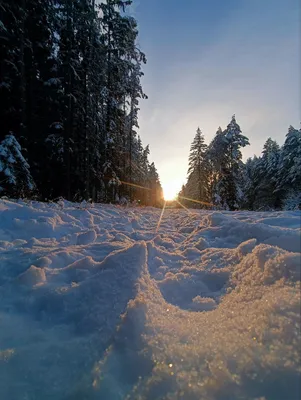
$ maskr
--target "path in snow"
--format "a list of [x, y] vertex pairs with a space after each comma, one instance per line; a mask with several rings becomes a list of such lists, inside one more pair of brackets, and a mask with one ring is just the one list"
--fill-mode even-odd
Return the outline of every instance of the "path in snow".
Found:
[[264, 213], [166, 210], [157, 234], [156, 230], [161, 211], [150, 208], [127, 209], [104, 205], [86, 206], [63, 202], [56, 204], [29, 203], [0, 200], [0, 398], [6, 400], [79, 400], [114, 399], [261, 400], [296, 400], [300, 398], [300, 212]]

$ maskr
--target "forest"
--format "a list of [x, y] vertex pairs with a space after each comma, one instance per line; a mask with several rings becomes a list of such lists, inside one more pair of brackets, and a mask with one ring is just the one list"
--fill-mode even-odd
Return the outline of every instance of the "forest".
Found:
[[301, 208], [301, 131], [290, 125], [282, 147], [270, 137], [265, 142], [261, 156], [250, 158], [244, 163], [242, 159], [241, 149], [250, 144], [248, 138], [243, 135], [234, 115], [225, 130], [219, 127], [211, 143], [207, 146], [204, 136], [199, 128], [198, 128], [190, 150], [189, 161], [188, 178], [179, 195], [179, 201], [184, 205], [190, 207], [210, 208], [215, 207], [226, 210], [237, 210], [241, 209], [258, 211], [279, 210], [283, 209], [290, 210]]
[[0, 194], [12, 197], [24, 197], [51, 200], [61, 197], [72, 201], [89, 200], [100, 202], [114, 202], [139, 200], [143, 205], [157, 205], [162, 197], [162, 191], [156, 167], [149, 159], [149, 146], [144, 146], [138, 134], [138, 113], [140, 100], [148, 98], [143, 91], [140, 81], [143, 74], [142, 67], [146, 60], [144, 53], [138, 48], [136, 41], [138, 33], [136, 20], [126, 13], [131, 1], [112, 0], [102, 3], [91, 0], [4, 0], [0, 6], [0, 69], [1, 73], [0, 92], [1, 109], [0, 158]]
[[[87, 200], [108, 203], [138, 202], [142, 205], [162, 206], [163, 194], [158, 172], [154, 163], [150, 161], [150, 146], [144, 146], [139, 135], [138, 115], [140, 102], [147, 99], [141, 84], [146, 57], [137, 44], [138, 30], [137, 21], [126, 12], [132, 1], [114, 0], [99, 3], [94, 0], [3, 0], [0, 11], [0, 100], [2, 105], [0, 109], [1, 126], [0, 139], [0, 196], [31, 198], [46, 201], [62, 198], [73, 201]], [[203, 133], [199, 128], [191, 146], [187, 183], [183, 186], [178, 198], [185, 207], [260, 210], [301, 208], [301, 131], [290, 126], [282, 147], [271, 138], [267, 139], [260, 157], [255, 156], [243, 163], [241, 149], [249, 145], [249, 139], [243, 135], [234, 116], [225, 130], [219, 128], [210, 144], [206, 145]]]

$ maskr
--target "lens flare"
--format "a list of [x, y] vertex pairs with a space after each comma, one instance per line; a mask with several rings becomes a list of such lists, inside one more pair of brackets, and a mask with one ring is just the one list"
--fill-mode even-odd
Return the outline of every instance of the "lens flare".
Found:
[[179, 191], [181, 186], [180, 187], [179, 182], [175, 181], [170, 181], [164, 184], [163, 183], [163, 188], [164, 200], [169, 201], [175, 200]]

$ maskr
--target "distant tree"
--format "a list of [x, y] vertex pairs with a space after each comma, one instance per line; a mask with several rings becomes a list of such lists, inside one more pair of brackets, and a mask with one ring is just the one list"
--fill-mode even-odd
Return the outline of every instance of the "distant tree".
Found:
[[239, 169], [240, 163], [242, 159], [242, 154], [240, 148], [244, 147], [250, 144], [248, 138], [242, 134], [240, 127], [236, 121], [235, 115], [233, 115], [231, 120], [226, 129], [224, 133], [227, 143], [227, 147], [228, 167], [232, 173]]
[[219, 127], [213, 139], [209, 145], [208, 150], [206, 155], [208, 167], [209, 175], [209, 196], [211, 202], [216, 202], [218, 196], [217, 192], [218, 188], [217, 187], [218, 183], [226, 170], [227, 158], [226, 156], [227, 152], [227, 141], [224, 133], [220, 127]]
[[299, 193], [301, 193], [301, 130], [298, 130], [291, 126], [290, 126], [287, 134], [285, 142], [281, 150], [277, 179], [276, 186], [279, 193], [281, 197], [284, 202], [287, 197], [298, 196]]
[[288, 192], [283, 201], [283, 209], [287, 211], [301, 210], [301, 192], [300, 192], [292, 190]]
[[262, 155], [258, 167], [260, 179], [257, 185], [257, 195], [254, 201], [254, 208], [257, 209], [276, 209], [281, 206], [279, 194], [277, 193], [276, 188], [277, 182], [276, 182], [279, 165], [280, 155], [280, 148], [277, 142], [269, 138], [268, 138], [264, 145]]
[[10, 132], [0, 144], [0, 194], [12, 197], [23, 197], [32, 194], [35, 188], [34, 182], [29, 170], [29, 166], [22, 154], [20, 145], [12, 133]]
[[221, 171], [219, 180], [216, 185], [216, 192], [214, 196], [214, 199], [216, 203], [224, 208], [231, 210], [239, 208], [243, 195], [241, 186], [242, 174], [242, 154], [240, 150], [243, 147], [250, 144], [248, 138], [242, 135], [240, 127], [236, 121], [235, 115], [233, 115], [231, 120], [226, 129], [222, 135], [225, 142], [224, 152], [220, 164]]
[[207, 149], [207, 145], [205, 144], [205, 140], [200, 128], [198, 128], [190, 149], [189, 162], [188, 174], [187, 189], [187, 193], [189, 198], [199, 201], [200, 209], [205, 205], [201, 204], [208, 201], [208, 168], [206, 155]]
[[262, 158], [264, 166], [265, 171], [271, 176], [273, 176], [278, 168], [279, 164], [280, 151], [280, 147], [277, 142], [273, 140], [270, 138], [268, 138], [264, 145], [262, 153]]
[[160, 182], [159, 175], [156, 168], [154, 163], [152, 162], [149, 167], [149, 172], [150, 192], [150, 205], [153, 206], [160, 206], [162, 202], [163, 197], [163, 193], [162, 188]]
[[181, 189], [177, 195], [177, 199], [180, 203], [184, 204], [188, 204], [187, 203], [186, 197], [187, 199], [186, 192], [186, 185], [183, 184], [181, 188]]
[[241, 203], [242, 207], [249, 210], [254, 210], [258, 205], [258, 189], [261, 182], [261, 158], [255, 156], [252, 158], [248, 158], [243, 168], [242, 175], [242, 187], [243, 195]]

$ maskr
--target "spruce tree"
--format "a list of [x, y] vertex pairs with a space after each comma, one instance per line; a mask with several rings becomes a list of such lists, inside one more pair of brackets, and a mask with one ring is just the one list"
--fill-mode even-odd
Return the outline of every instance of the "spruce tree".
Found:
[[141, 86], [142, 68], [147, 59], [137, 46], [138, 29], [136, 20], [124, 13], [131, 1], [111, 0], [100, 3], [94, 0], [18, 0], [14, 1], [2, 0], [1, 5], [0, 44], [0, 66], [1, 72], [0, 99], [4, 105], [0, 111], [2, 140], [11, 130], [22, 147], [23, 156], [31, 166], [31, 171], [43, 200], [63, 196], [71, 200], [92, 199], [96, 201], [114, 202], [124, 195], [133, 199], [141, 194], [132, 184], [149, 186], [148, 175], [149, 169], [148, 154], [143, 154], [144, 149], [137, 155], [137, 140], [139, 102], [146, 97]]
[[156, 168], [154, 162], [152, 162], [149, 167], [149, 181], [150, 185], [149, 189], [150, 197], [149, 205], [153, 206], [160, 207], [162, 202], [163, 194], [162, 188], [160, 182], [159, 176]]
[[18, 197], [25, 197], [33, 193], [35, 186], [34, 182], [29, 170], [29, 166], [21, 152], [21, 147], [14, 135], [10, 132], [0, 144], [0, 194], [15, 198]]
[[199, 202], [199, 208], [205, 207], [203, 203], [207, 202], [208, 198], [208, 168], [206, 154], [207, 150], [207, 146], [205, 143], [204, 137], [199, 127], [198, 128], [190, 149], [187, 187], [188, 197]]
[[298, 130], [291, 126], [290, 126], [287, 134], [285, 142], [281, 150], [276, 186], [277, 187], [277, 191], [280, 195], [283, 203], [285, 203], [287, 197], [291, 198], [298, 195], [301, 191], [301, 130]]
[[242, 174], [242, 154], [240, 150], [243, 147], [250, 144], [248, 138], [242, 135], [240, 127], [236, 121], [235, 115], [233, 115], [231, 120], [223, 134], [225, 142], [225, 150], [221, 164], [221, 175], [216, 185], [216, 202], [224, 208], [231, 210], [237, 209], [242, 199], [242, 190], [241, 186]]
[[226, 154], [227, 152], [227, 141], [224, 133], [220, 127], [219, 127], [213, 139], [209, 145], [206, 157], [207, 157], [207, 161], [209, 173], [209, 200], [215, 203], [218, 197], [217, 189], [217, 185], [226, 170], [227, 164]]
[[242, 208], [250, 210], [255, 210], [262, 206], [259, 202], [259, 198], [258, 194], [261, 181], [262, 177], [261, 170], [261, 158], [256, 156], [248, 159], [243, 167], [242, 178], [242, 188], [243, 194], [241, 204]]
[[276, 179], [279, 166], [280, 152], [280, 148], [276, 141], [275, 141], [270, 138], [268, 138], [264, 145], [262, 155], [260, 159], [259, 167], [260, 181], [257, 186], [257, 195], [254, 204], [255, 209], [276, 209], [280, 207], [280, 199], [276, 189]]

